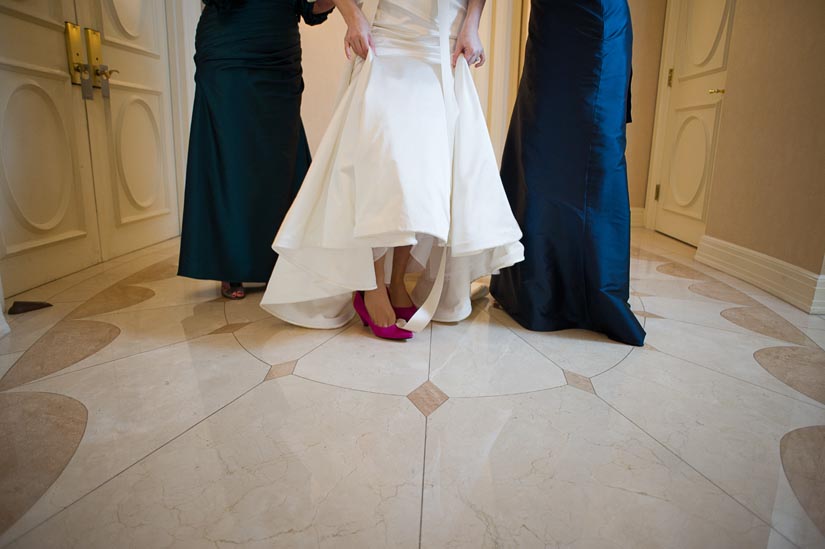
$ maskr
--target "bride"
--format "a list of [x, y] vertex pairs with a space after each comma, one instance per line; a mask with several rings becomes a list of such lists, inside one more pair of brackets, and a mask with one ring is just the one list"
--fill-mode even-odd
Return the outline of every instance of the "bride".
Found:
[[[378, 337], [407, 340], [433, 320], [455, 323], [471, 313], [470, 288], [472, 281], [524, 260], [521, 234], [503, 190], [495, 158], [469, 65], [481, 66], [485, 60], [477, 30], [485, 0], [366, 0], [361, 7], [353, 0], [334, 0], [348, 25], [344, 49], [352, 60], [337, 107], [303, 184], [272, 245], [279, 256], [261, 306], [286, 322], [313, 328], [338, 328], [352, 320], [353, 308]], [[411, 296], [404, 282], [408, 272], [422, 272]]]

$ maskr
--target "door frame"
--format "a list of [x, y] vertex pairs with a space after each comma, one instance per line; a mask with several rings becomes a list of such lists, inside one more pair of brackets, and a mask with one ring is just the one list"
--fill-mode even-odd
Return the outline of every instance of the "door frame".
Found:
[[167, 33], [172, 109], [172, 123], [175, 159], [175, 171], [177, 186], [179, 226], [182, 226], [186, 167], [191, 120], [195, 89], [194, 77], [195, 71], [194, 57], [195, 53], [195, 34], [202, 7], [201, 2], [173, 0], [164, 0], [167, 25]]
[[678, 14], [680, 13], [683, 0], [667, 0], [662, 52], [659, 73], [650, 160], [645, 205], [645, 218], [644, 227], [655, 231], [655, 224], [658, 211], [658, 203], [655, 198], [657, 182], [661, 182], [668, 117], [668, 112], [670, 105], [671, 89], [668, 83], [668, 71], [675, 66], [676, 41], [678, 37]]

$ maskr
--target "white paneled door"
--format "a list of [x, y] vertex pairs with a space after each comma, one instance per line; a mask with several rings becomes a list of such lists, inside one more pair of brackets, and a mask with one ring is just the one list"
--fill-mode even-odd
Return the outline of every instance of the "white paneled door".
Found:
[[[177, 235], [179, 227], [171, 127], [169, 71], [164, 0], [0, 0], [0, 269], [8, 296], [99, 262]], [[74, 85], [67, 55], [66, 22], [78, 24], [81, 50], [76, 61], [90, 65], [89, 75], [105, 87], [107, 75], [112, 76], [108, 98], [100, 87], [91, 88], [91, 97], [84, 99], [80, 86]], [[119, 71], [105, 74], [106, 67]]]
[[73, 0], [0, 0], [0, 247], [2, 275], [7, 294], [12, 294], [98, 262], [101, 257], [85, 106], [79, 87], [72, 84], [67, 61], [63, 22], [76, 20]]
[[83, 25], [100, 31], [102, 62], [111, 70], [116, 70], [110, 81], [110, 98], [86, 102], [103, 259], [109, 259], [179, 234], [174, 155], [165, 11], [163, 0], [75, 0], [79, 19]]
[[734, 0], [676, 0], [670, 5], [668, 31], [673, 42], [672, 51], [673, 61], [667, 75], [670, 87], [668, 106], [665, 116], [665, 128], [657, 190], [658, 200], [655, 224], [657, 230], [696, 246], [705, 231], [707, 207], [721, 110], [724, 98], [727, 69], [728, 47], [734, 13]]

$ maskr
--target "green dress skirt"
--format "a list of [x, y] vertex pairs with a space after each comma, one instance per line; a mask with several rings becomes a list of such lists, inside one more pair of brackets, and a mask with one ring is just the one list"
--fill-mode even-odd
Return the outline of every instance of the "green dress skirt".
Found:
[[202, 279], [247, 282], [265, 282], [269, 280], [276, 258], [271, 246], [278, 229], [296, 194], [310, 164], [310, 154], [300, 115], [302, 90], [301, 47], [298, 23], [302, 14], [309, 25], [322, 22], [327, 14], [313, 16], [311, 6], [304, 0], [212, 0], [207, 2], [199, 22], [196, 38], [196, 89], [189, 146], [179, 270], [181, 276]]

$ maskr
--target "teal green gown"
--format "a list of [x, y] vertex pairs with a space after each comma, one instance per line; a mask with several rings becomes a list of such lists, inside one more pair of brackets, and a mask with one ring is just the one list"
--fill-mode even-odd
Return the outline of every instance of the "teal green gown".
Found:
[[328, 14], [313, 15], [311, 5], [304, 0], [207, 0], [196, 34], [196, 88], [188, 156], [179, 271], [180, 276], [202, 279], [247, 282], [267, 282], [277, 259], [271, 246], [278, 229], [298, 190], [310, 163], [310, 154], [300, 114], [303, 87], [299, 22], [301, 15], [308, 24], [322, 23]]

